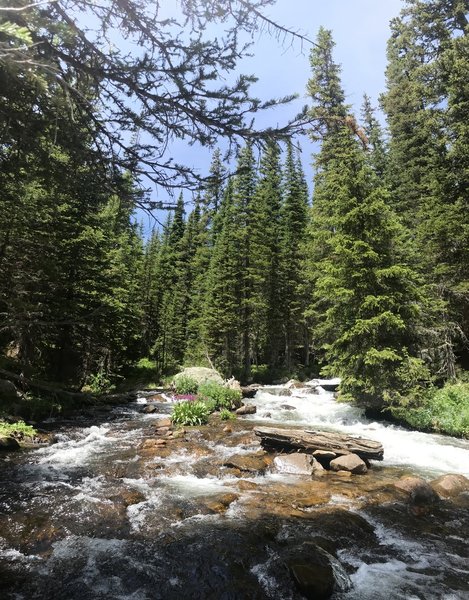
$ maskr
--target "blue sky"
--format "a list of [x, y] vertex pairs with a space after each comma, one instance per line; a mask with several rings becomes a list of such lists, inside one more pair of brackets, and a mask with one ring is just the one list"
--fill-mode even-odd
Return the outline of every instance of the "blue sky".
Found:
[[[386, 43], [389, 36], [389, 21], [398, 15], [404, 4], [403, 0], [278, 0], [273, 6], [265, 10], [266, 15], [290, 29], [300, 32], [314, 40], [320, 26], [331, 29], [336, 43], [335, 54], [336, 61], [342, 65], [342, 79], [348, 102], [359, 112], [365, 91], [372, 99], [372, 104], [377, 105], [379, 94], [385, 90]], [[255, 118], [260, 127], [284, 123], [294, 116], [300, 107], [308, 102], [305, 90], [310, 73], [309, 58], [309, 47], [287, 39], [282, 41], [266, 33], [256, 35], [252, 49], [253, 56], [239, 63], [239, 72], [257, 75], [258, 81], [252, 88], [254, 94], [262, 100], [296, 93], [300, 95], [297, 102], [268, 112]], [[211, 151], [189, 148], [182, 141], [171, 149], [171, 154], [176, 160], [193, 166], [203, 175], [207, 174], [211, 156]], [[309, 183], [312, 177], [311, 157], [314, 147], [306, 140], [302, 140], [303, 161]], [[151, 193], [153, 199], [166, 200], [167, 194], [159, 189]], [[191, 200], [188, 192], [184, 199]], [[145, 227], [152, 225], [146, 221]]]

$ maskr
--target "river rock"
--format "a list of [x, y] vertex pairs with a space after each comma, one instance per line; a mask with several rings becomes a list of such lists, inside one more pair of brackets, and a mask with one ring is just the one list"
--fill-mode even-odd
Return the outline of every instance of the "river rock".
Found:
[[168, 428], [172, 426], [172, 422], [170, 418], [160, 418], [162, 419], [158, 419], [155, 423], [155, 427], [158, 428], [168, 427]]
[[440, 498], [429, 483], [420, 477], [411, 476], [407, 476], [402, 478], [397, 482], [394, 485], [397, 489], [402, 491], [408, 495], [408, 499], [410, 510], [415, 516], [421, 516], [426, 514], [431, 506], [439, 502]]
[[352, 585], [351, 581], [344, 568], [336, 558], [317, 545], [312, 543], [306, 542], [293, 552], [291, 557], [287, 563], [289, 569], [293, 580], [297, 588], [303, 596], [309, 600], [324, 600], [330, 598], [333, 594], [345, 592], [351, 589]]
[[280, 408], [284, 410], [292, 411], [296, 410], [296, 407], [291, 405], [286, 404], [282, 404], [281, 406], [280, 404]]
[[364, 461], [360, 457], [352, 453], [340, 456], [331, 460], [329, 465], [331, 470], [336, 471], [346, 471], [350, 472], [354, 474], [363, 474], [367, 472], [367, 467]]
[[156, 412], [157, 410], [156, 406], [152, 404], [149, 404], [144, 407], [143, 412], [149, 414]]
[[255, 414], [257, 411], [257, 407], [253, 405], [244, 405], [239, 408], [234, 412], [238, 415], [242, 415]]
[[264, 472], [267, 466], [267, 463], [264, 458], [264, 454], [237, 454], [230, 457], [223, 462], [223, 466], [236, 469], [243, 472], [257, 473]]
[[462, 475], [458, 474], [445, 474], [430, 482], [432, 489], [442, 498], [449, 498], [457, 496], [462, 493], [469, 492], [469, 479]]
[[20, 445], [16, 439], [12, 437], [8, 436], [0, 436], [0, 451], [13, 451], [18, 450], [20, 449]]
[[283, 473], [302, 475], [312, 475], [314, 468], [312, 463], [313, 459], [312, 456], [302, 453], [296, 453], [294, 454], [288, 454], [276, 456], [274, 459], [274, 464], [275, 468], [278, 472]]
[[248, 386], [241, 386], [241, 390], [243, 398], [253, 398], [256, 394], [258, 390], [262, 387], [260, 384], [252, 384]]

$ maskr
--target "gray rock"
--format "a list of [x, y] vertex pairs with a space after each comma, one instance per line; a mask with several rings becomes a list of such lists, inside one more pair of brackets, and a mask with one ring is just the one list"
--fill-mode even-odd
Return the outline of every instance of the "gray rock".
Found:
[[194, 380], [199, 384], [209, 381], [213, 381], [220, 384], [224, 383], [223, 377], [214, 369], [203, 367], [188, 367], [174, 377], [174, 381], [176, 381], [181, 377], [188, 377]]
[[241, 389], [242, 394], [243, 398], [253, 398], [261, 387], [259, 384], [252, 384], [248, 386], [242, 386]]
[[364, 461], [360, 457], [353, 453], [340, 456], [330, 461], [330, 469], [334, 471], [346, 471], [350, 472], [354, 474], [363, 474], [367, 472], [367, 467]]
[[292, 454], [287, 454], [276, 456], [274, 460], [274, 465], [276, 470], [281, 473], [285, 473], [301, 475], [312, 475], [314, 470], [313, 457], [310, 455], [303, 453], [296, 453]]
[[144, 407], [143, 412], [149, 414], [153, 413], [157, 411], [157, 409], [153, 404], [149, 404]]

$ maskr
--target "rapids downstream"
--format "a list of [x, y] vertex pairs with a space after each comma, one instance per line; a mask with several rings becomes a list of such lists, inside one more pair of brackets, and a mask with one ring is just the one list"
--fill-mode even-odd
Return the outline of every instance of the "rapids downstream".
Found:
[[[255, 599], [299, 600], [303, 597], [294, 585], [288, 564], [306, 558], [312, 543], [336, 557], [335, 577], [345, 582], [332, 597], [347, 600], [422, 599], [461, 600], [469, 597], [469, 493], [437, 504], [428, 513], [416, 516], [392, 484], [404, 475], [418, 475], [430, 480], [448, 472], [469, 476], [469, 441], [408, 431], [395, 426], [368, 421], [356, 407], [336, 403], [332, 393], [320, 388], [287, 390], [279, 385], [260, 389], [253, 400], [258, 412], [226, 425], [215, 418], [208, 427], [187, 428], [183, 436], [157, 447], [142, 442], [153, 439], [159, 422], [171, 415], [171, 405], [155, 394], [142, 393], [135, 403], [100, 411], [73, 421], [48, 423], [57, 440], [53, 445], [0, 457], [0, 599], [5, 600], [182, 600], [186, 599], [241, 600]], [[384, 462], [374, 463], [369, 473], [345, 478], [332, 473], [316, 478], [277, 474], [272, 468], [240, 470], [224, 464], [230, 456], [259, 456], [260, 446], [251, 429], [258, 423], [339, 431], [378, 440], [384, 447]], [[157, 410], [149, 415], [142, 410], [150, 401]]]

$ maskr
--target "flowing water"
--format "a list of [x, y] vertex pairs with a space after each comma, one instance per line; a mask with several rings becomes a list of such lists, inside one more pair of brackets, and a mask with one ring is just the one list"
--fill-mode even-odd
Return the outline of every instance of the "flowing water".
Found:
[[[418, 474], [429, 480], [448, 472], [469, 476], [469, 442], [447, 437], [417, 433], [365, 419], [357, 408], [335, 402], [333, 394], [320, 387], [290, 390], [275, 385], [259, 391], [253, 401], [258, 413], [238, 420], [223, 432], [224, 423], [187, 431], [185, 436], [160, 447], [142, 446], [142, 441], [154, 439], [157, 423], [170, 414], [171, 404], [157, 401], [155, 414], [141, 412], [149, 400], [143, 395], [137, 402], [77, 421], [50, 424], [57, 438], [55, 445], [0, 457], [0, 598], [20, 600], [155, 599], [302, 599], [293, 583], [288, 566], [293, 557], [307, 555], [311, 541], [337, 557], [336, 578], [350, 578], [351, 584], [332, 597], [350, 600], [409, 599], [461, 599], [469, 597], [468, 533], [469, 497], [463, 494], [453, 502], [442, 502], [420, 517], [414, 516], [404, 498], [396, 494], [391, 483], [403, 475]], [[384, 444], [385, 461], [374, 464], [369, 474], [345, 479], [331, 474], [314, 480], [276, 473], [270, 469], [242, 473], [224, 464], [233, 453], [246, 458], [259, 455], [259, 445], [251, 430], [255, 423], [340, 431], [378, 440]]]

